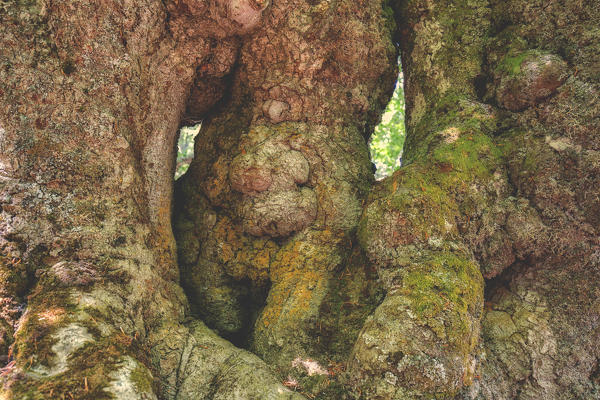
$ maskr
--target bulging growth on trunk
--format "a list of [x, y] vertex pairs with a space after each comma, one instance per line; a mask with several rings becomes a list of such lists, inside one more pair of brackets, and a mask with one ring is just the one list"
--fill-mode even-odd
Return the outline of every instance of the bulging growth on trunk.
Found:
[[[0, 2], [0, 354], [2, 399], [111, 399], [585, 399], [598, 397], [600, 248], [600, 10], [590, 1], [460, 0], [178, 0], [108, 1], [21, 0]], [[388, 178], [375, 182], [367, 142], [394, 88], [400, 53], [406, 96], [407, 135], [402, 167]], [[174, 183], [176, 137], [181, 126], [202, 121], [195, 145], [195, 157], [187, 173]]]

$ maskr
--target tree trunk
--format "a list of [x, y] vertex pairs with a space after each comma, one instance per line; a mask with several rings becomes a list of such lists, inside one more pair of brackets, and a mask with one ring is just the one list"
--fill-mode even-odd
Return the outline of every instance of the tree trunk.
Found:
[[1, 7], [1, 58], [2, 216], [2, 237], [5, 320], [5, 346], [11, 343], [10, 362], [4, 370], [4, 398], [24, 399], [69, 398], [180, 398], [231, 398], [232, 392], [243, 398], [291, 398], [296, 396], [280, 384], [259, 358], [234, 347], [186, 316], [187, 300], [178, 283], [178, 270], [170, 223], [175, 137], [197, 66], [213, 58], [220, 60], [209, 74], [225, 74], [234, 62], [238, 34], [242, 34], [260, 19], [261, 9], [250, 3], [221, 4], [171, 3], [150, 0], [143, 3], [68, 1], [3, 3]]
[[[590, 0], [569, 2], [408, 0], [389, 4], [385, 0], [257, 0], [15, 1], [0, 2], [0, 352], [4, 357], [2, 399], [82, 398], [159, 399], [529, 399], [596, 398], [600, 396], [598, 335], [600, 239], [600, 12]], [[395, 85], [397, 50], [401, 53], [407, 108], [407, 139], [402, 168], [384, 181], [374, 182], [367, 142]], [[176, 131], [182, 124], [203, 121], [189, 171], [173, 185]]]

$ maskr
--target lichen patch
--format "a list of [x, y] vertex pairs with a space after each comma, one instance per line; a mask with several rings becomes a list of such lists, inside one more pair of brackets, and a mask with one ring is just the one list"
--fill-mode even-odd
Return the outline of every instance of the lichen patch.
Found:
[[[157, 399], [156, 395], [152, 392], [152, 385], [140, 384], [138, 375], [141, 374], [138, 370], [140, 369], [140, 363], [127, 355], [120, 364], [118, 368], [109, 375], [111, 379], [110, 383], [104, 390], [118, 399], [143, 400], [152, 400]], [[152, 376], [148, 376], [144, 381], [151, 381]], [[145, 367], [143, 372], [146, 372]]]
[[329, 372], [316, 361], [311, 359], [303, 359], [300, 357], [298, 357], [292, 361], [292, 367], [303, 368], [309, 376], [318, 375], [329, 375]]
[[[67, 371], [69, 368], [69, 357], [73, 355], [76, 351], [82, 348], [85, 344], [94, 340], [92, 336], [85, 327], [73, 323], [58, 329], [52, 336], [56, 341], [51, 348], [54, 355], [50, 366], [36, 365], [31, 368], [31, 372], [47, 377], [52, 377]], [[44, 316], [39, 317], [44, 319]]]

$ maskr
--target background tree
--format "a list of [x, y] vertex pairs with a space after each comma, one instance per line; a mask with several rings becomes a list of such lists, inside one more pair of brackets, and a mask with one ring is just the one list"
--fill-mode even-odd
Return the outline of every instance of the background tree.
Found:
[[[272, 4], [250, 0], [38, 1], [0, 2], [0, 258], [3, 398], [241, 399], [590, 398], [598, 397], [598, 295], [600, 199], [599, 9], [590, 1], [459, 1], [273, 0]], [[404, 76], [407, 136], [402, 169], [376, 183], [366, 144], [394, 89], [398, 42]], [[182, 124], [202, 120], [202, 128], [196, 139], [194, 160], [173, 191], [177, 132]]]
[[175, 179], [179, 179], [187, 170], [194, 157], [194, 140], [200, 128], [200, 124], [192, 126], [185, 126], [180, 129], [177, 147], [177, 154], [175, 175]]
[[371, 158], [376, 167], [375, 176], [377, 180], [384, 178], [392, 174], [395, 170], [401, 166], [402, 153], [406, 136], [405, 123], [405, 100], [404, 102], [403, 75], [400, 71], [394, 92], [382, 116], [381, 122], [376, 126], [369, 143]]

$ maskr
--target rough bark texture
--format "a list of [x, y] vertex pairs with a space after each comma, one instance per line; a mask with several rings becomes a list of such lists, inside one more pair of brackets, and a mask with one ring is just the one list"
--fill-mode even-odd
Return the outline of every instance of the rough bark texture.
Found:
[[178, 271], [170, 222], [174, 140], [197, 68], [215, 59], [204, 72], [213, 78], [224, 75], [235, 61], [237, 35], [246, 33], [261, 17], [262, 8], [254, 3], [236, 2], [197, 3], [149, 1], [141, 2], [10, 1], [0, 4], [0, 117], [2, 192], [1, 232], [3, 287], [4, 344], [11, 344], [11, 361], [3, 371], [3, 398], [28, 399], [63, 398], [179, 398], [293, 398], [297, 396], [281, 385], [260, 359], [216, 337], [199, 322], [186, 323], [187, 300], [178, 283]]
[[[4, 361], [2, 399], [90, 398], [149, 399], [599, 399], [600, 127], [600, 9], [590, 1], [405, 0], [391, 3], [381, 0], [232, 0], [56, 1], [1, 1], [0, 7], [0, 351]], [[401, 169], [384, 181], [374, 182], [366, 143], [394, 86], [397, 50], [397, 41], [405, 77], [408, 136]], [[203, 121], [190, 171], [176, 183], [172, 206], [175, 138], [181, 124]]]

